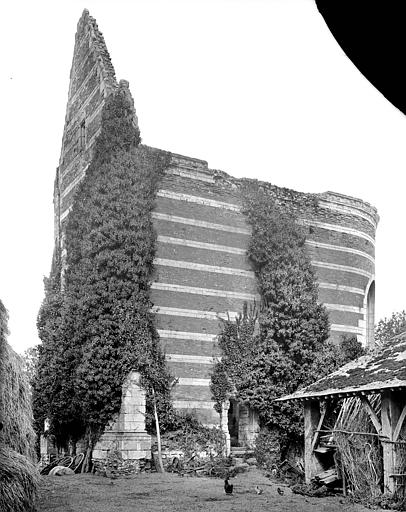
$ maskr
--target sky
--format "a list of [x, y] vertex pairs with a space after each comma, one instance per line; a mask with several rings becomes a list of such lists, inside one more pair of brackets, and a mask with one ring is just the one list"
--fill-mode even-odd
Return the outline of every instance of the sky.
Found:
[[377, 207], [381, 219], [378, 227], [376, 257], [376, 320], [406, 308], [406, 273], [404, 265], [406, 242], [403, 224], [406, 199], [402, 183], [406, 161], [405, 147], [406, 117], [377, 91], [348, 59], [329, 31], [313, 0], [104, 0], [16, 1], [2, 5], [0, 27], [2, 62], [0, 68], [0, 137], [1, 143], [0, 188], [0, 297], [9, 312], [10, 343], [18, 353], [38, 343], [36, 317], [43, 298], [43, 278], [49, 274], [53, 248], [53, 185], [60, 152], [77, 21], [85, 7], [95, 17], [106, 41], [118, 79], [128, 79], [133, 95], [143, 142], [148, 145], [208, 161], [210, 168], [223, 170], [234, 176], [256, 178], [301, 191], [318, 193], [329, 190], [361, 198]]

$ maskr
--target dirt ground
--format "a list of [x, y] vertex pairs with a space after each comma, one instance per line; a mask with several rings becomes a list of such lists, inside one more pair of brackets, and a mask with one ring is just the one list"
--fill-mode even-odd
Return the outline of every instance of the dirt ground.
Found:
[[[112, 480], [94, 475], [46, 476], [42, 477], [39, 512], [155, 512], [159, 511], [172, 512], [195, 512], [199, 511], [220, 512], [259, 512], [263, 511], [292, 512], [364, 512], [365, 508], [353, 504], [341, 497], [317, 498], [309, 498], [293, 494], [288, 487], [271, 481], [256, 470], [246, 473], [240, 474], [230, 480], [234, 487], [233, 495], [226, 495], [223, 488], [224, 482], [219, 479], [200, 477], [181, 476], [174, 474], [142, 474], [131, 477]], [[263, 489], [263, 493], [258, 495], [255, 490], [256, 485]], [[283, 497], [278, 494], [277, 486], [284, 491]]]

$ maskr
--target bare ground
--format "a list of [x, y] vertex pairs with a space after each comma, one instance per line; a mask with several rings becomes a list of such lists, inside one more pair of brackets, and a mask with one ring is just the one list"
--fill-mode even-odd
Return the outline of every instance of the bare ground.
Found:
[[[237, 476], [229, 481], [234, 485], [234, 493], [230, 496], [225, 494], [222, 480], [213, 478], [182, 476], [171, 474], [142, 474], [129, 478], [121, 478], [113, 481], [107, 478], [93, 475], [53, 476], [43, 476], [41, 484], [39, 512], [156, 512], [160, 511], [171, 512], [195, 512], [199, 511], [222, 512], [259, 512], [263, 511], [292, 512], [362, 512], [367, 510], [360, 506], [352, 504], [343, 497], [309, 498], [293, 494], [288, 487], [273, 482], [255, 470]], [[255, 484], [264, 490], [260, 496], [255, 491]], [[277, 491], [278, 486], [285, 492], [281, 497]]]

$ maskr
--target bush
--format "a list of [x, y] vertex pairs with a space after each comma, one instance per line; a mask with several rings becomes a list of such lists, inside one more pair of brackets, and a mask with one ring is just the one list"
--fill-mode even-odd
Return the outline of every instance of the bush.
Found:
[[174, 431], [166, 433], [163, 438], [164, 443], [170, 443], [171, 447], [180, 449], [184, 454], [186, 458], [190, 458], [194, 454], [198, 454], [204, 452], [209, 456], [217, 456], [223, 454], [225, 449], [225, 438], [224, 434], [219, 428], [213, 427], [212, 428], [204, 426], [199, 422], [193, 413], [178, 414], [174, 427]]
[[[153, 389], [157, 399], [157, 406], [163, 430], [171, 420], [172, 410], [169, 387], [171, 379], [160, 344], [151, 308], [150, 289], [154, 270], [153, 263], [156, 247], [156, 234], [153, 226], [152, 215], [158, 186], [169, 160], [168, 153], [140, 146], [139, 131], [134, 122], [134, 110], [131, 96], [125, 84], [121, 83], [117, 90], [107, 98], [102, 114], [101, 132], [96, 142], [93, 158], [75, 194], [75, 198], [65, 229], [66, 261], [63, 265], [56, 253], [50, 280], [48, 280], [45, 300], [40, 312], [38, 323], [39, 333], [43, 343], [40, 349], [34, 400], [38, 430], [46, 417], [51, 421], [51, 432], [61, 447], [85, 435], [88, 447], [86, 465], [92, 448], [109, 422], [120, 410], [123, 384], [130, 370], [138, 371], [142, 377], [142, 384], [147, 391], [147, 426], [151, 425], [151, 398]], [[61, 288], [61, 270], [64, 284]]]
[[263, 427], [259, 432], [255, 442], [255, 456], [259, 466], [269, 470], [276, 468], [280, 461], [280, 445], [278, 433]]

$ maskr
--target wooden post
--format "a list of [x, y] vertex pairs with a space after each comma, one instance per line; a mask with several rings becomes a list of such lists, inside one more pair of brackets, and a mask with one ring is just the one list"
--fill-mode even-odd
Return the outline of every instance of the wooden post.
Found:
[[157, 470], [162, 473], [166, 472], [163, 465], [162, 456], [161, 440], [160, 429], [159, 420], [157, 411], [156, 398], [155, 392], [154, 388], [152, 388], [153, 400], [154, 414], [156, 429], [157, 438], [158, 454], [157, 459], [158, 457], [158, 466]]
[[313, 477], [322, 470], [321, 466], [313, 452], [313, 443], [315, 432], [318, 428], [321, 416], [319, 400], [308, 400], [304, 402], [304, 417], [305, 443], [305, 479], [306, 483], [310, 483]]
[[395, 474], [395, 469], [397, 465], [397, 455], [396, 444], [385, 442], [385, 440], [394, 441], [396, 436], [397, 437], [401, 427], [400, 420], [403, 422], [404, 416], [402, 412], [405, 400], [399, 392], [398, 393], [387, 390], [382, 393], [381, 416], [382, 432], [384, 483], [384, 492], [395, 493], [395, 480], [391, 475]]

